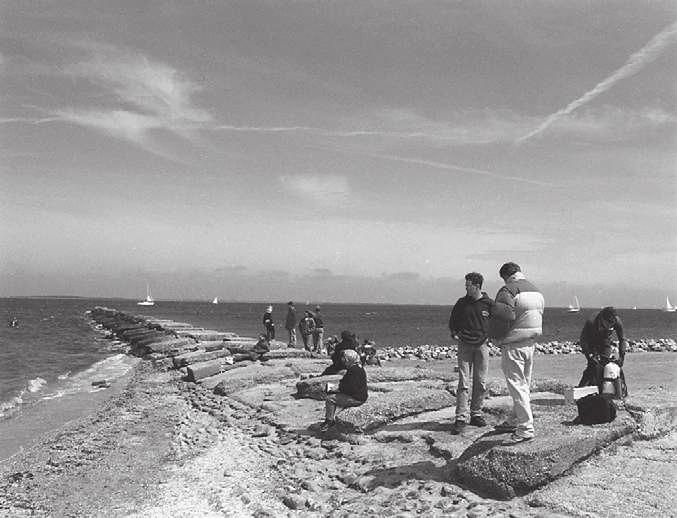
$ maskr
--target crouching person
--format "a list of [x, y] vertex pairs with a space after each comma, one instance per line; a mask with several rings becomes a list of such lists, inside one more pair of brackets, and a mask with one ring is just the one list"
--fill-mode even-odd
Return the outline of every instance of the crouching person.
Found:
[[321, 432], [325, 432], [335, 425], [335, 416], [337, 409], [360, 406], [367, 400], [368, 395], [366, 374], [361, 365], [359, 354], [355, 350], [347, 349], [341, 353], [343, 363], [347, 369], [346, 373], [340, 381], [338, 386], [338, 390], [328, 390], [325, 409], [325, 420], [321, 428]]

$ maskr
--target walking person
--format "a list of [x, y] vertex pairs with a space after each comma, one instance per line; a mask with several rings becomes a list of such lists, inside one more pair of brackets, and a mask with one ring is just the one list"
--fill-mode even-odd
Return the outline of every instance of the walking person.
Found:
[[[482, 427], [487, 425], [482, 413], [482, 407], [485, 397], [489, 355], [487, 340], [488, 325], [493, 301], [486, 293], [482, 292], [483, 276], [475, 271], [465, 275], [465, 284], [466, 296], [459, 298], [452, 310], [449, 321], [449, 328], [453, 339], [458, 341], [457, 355], [459, 379], [457, 385], [455, 422], [451, 434], [461, 434], [468, 421], [470, 425]], [[472, 397], [468, 408], [469, 392], [472, 385]]]
[[285, 322], [285, 327], [288, 332], [289, 339], [288, 342], [288, 347], [296, 347], [296, 331], [297, 319], [295, 307], [292, 300], [287, 303], [288, 309]]
[[536, 337], [542, 335], [542, 317], [545, 304], [543, 295], [535, 286], [526, 279], [519, 265], [510, 261], [501, 266], [499, 273], [505, 284], [496, 294], [496, 303], [492, 311], [492, 318], [503, 320], [505, 332], [498, 336], [496, 342], [501, 348], [502, 359], [501, 366], [506, 379], [508, 391], [513, 401], [512, 413], [509, 419], [495, 428], [500, 431], [513, 431], [512, 435], [504, 444], [515, 444], [533, 439], [535, 434], [533, 415], [530, 403], [530, 385], [532, 376], [535, 344]]
[[323, 339], [324, 331], [323, 320], [320, 313], [321, 308], [318, 304], [315, 308], [314, 317], [315, 325], [315, 329], [313, 333], [313, 352], [322, 352], [323, 346]]
[[275, 339], [275, 325], [273, 321], [272, 314], [273, 309], [272, 305], [268, 305], [266, 309], [263, 316], [263, 324], [265, 331], [266, 340], [270, 342], [270, 341]]
[[304, 347], [307, 351], [311, 351], [312, 345], [312, 339], [315, 328], [315, 323], [312, 312], [308, 310], [304, 311], [304, 318], [302, 318], [299, 324], [299, 330], [301, 334], [304, 345]]

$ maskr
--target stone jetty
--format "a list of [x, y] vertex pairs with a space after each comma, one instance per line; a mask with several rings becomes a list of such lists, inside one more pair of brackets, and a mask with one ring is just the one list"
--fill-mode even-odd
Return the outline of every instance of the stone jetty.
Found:
[[[619, 403], [618, 417], [610, 424], [590, 426], [575, 425], [576, 407], [564, 401], [565, 385], [554, 379], [533, 379], [532, 403], [539, 434], [534, 440], [516, 445], [502, 444], [507, 437], [488, 428], [471, 427], [460, 436], [450, 435], [457, 378], [455, 372], [440, 372], [422, 363], [413, 365], [395, 361], [381, 366], [366, 365], [370, 397], [364, 405], [339, 411], [335, 430], [322, 434], [319, 428], [323, 415], [326, 383], [340, 380], [340, 375], [320, 376], [328, 361], [327, 355], [313, 354], [274, 341], [267, 353], [256, 352], [257, 340], [219, 331], [199, 329], [186, 324], [133, 315], [106, 308], [95, 308], [89, 313], [94, 322], [113, 337], [129, 344], [129, 353], [142, 358], [184, 393], [192, 405], [225, 427], [243, 420], [253, 439], [263, 437], [272, 456], [276, 454], [272, 445], [296, 444], [298, 456], [323, 468], [315, 471], [307, 466], [286, 473], [290, 486], [280, 500], [287, 509], [324, 517], [339, 508], [357, 515], [378, 514], [377, 497], [388, 487], [399, 487], [405, 494], [400, 511], [437, 516], [509, 516], [502, 502], [516, 500], [567, 514], [546, 489], [590, 458], [639, 440], [651, 440], [674, 433], [677, 422], [677, 395], [663, 392], [662, 399], [643, 392]], [[429, 360], [456, 357], [451, 347], [422, 346], [380, 349], [379, 356], [384, 360], [406, 359]], [[501, 380], [490, 380], [485, 412], [491, 425], [503, 421], [511, 410], [511, 401]], [[575, 344], [539, 344], [538, 351], [545, 354], [568, 354], [577, 352]], [[641, 345], [633, 343], [630, 350], [677, 350], [674, 340]], [[338, 492], [347, 492], [356, 500], [336, 502]], [[410, 483], [424, 472], [430, 481], [424, 484]], [[535, 516], [528, 506], [514, 516]], [[417, 492], [417, 504], [405, 497], [409, 490]]]

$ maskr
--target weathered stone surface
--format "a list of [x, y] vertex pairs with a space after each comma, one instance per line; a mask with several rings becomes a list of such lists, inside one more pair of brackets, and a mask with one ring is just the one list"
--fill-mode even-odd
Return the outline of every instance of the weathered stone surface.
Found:
[[270, 384], [287, 378], [291, 378], [295, 377], [293, 370], [287, 367], [268, 367], [263, 363], [255, 362], [255, 363], [228, 373], [229, 375], [215, 386], [214, 391], [217, 395], [228, 395], [238, 390], [242, 390], [257, 384]]
[[[174, 356], [173, 361], [174, 367], [178, 368], [197, 363], [212, 360], [219, 358], [224, 358], [231, 355], [230, 350], [223, 348], [222, 349], [209, 351], [202, 349]], [[204, 344], [198, 344], [201, 346]]]
[[462, 483], [479, 493], [498, 498], [505, 499], [524, 494], [552, 481], [576, 464], [618, 439], [632, 433], [636, 428], [636, 423], [627, 412], [620, 412], [614, 422], [602, 425], [586, 426], [572, 424], [577, 414], [575, 407], [561, 405], [542, 408], [537, 419], [537, 435], [533, 440], [510, 446], [502, 445], [509, 435], [489, 432], [464, 451], [457, 462], [457, 476]]
[[255, 363], [250, 361], [246, 362], [242, 361], [244, 362], [239, 362], [232, 365], [225, 364], [222, 369], [222, 373], [218, 374], [202, 379], [200, 383], [201, 386], [207, 389], [213, 390], [218, 384], [232, 376], [232, 374], [230, 371], [246, 367]]
[[597, 516], [625, 518], [663, 517], [674, 516], [677, 509], [677, 492], [674, 488], [677, 471], [677, 430], [655, 440], [640, 440], [610, 448], [584, 461], [568, 476], [555, 481], [529, 495], [526, 500], [533, 506], [558, 511], [567, 516]]
[[674, 395], [666, 391], [655, 390], [651, 394], [637, 395], [631, 395], [625, 402], [625, 409], [631, 414], [638, 424], [638, 434], [640, 438], [647, 439], [657, 437], [673, 430], [677, 429], [677, 408]]
[[[228, 338], [233, 338], [231, 333], [220, 332], [211, 330], [198, 330], [193, 332], [188, 333], [185, 335], [191, 337], [198, 341], [222, 341]], [[185, 333], [185, 331], [177, 331], [177, 333]]]
[[131, 353], [138, 356], [146, 356], [153, 353], [161, 353], [167, 356], [173, 356], [197, 349], [197, 345], [194, 340], [187, 338], [175, 338], [167, 341], [155, 342], [143, 346], [137, 345], [133, 346]]
[[297, 382], [296, 387], [297, 391], [296, 398], [309, 398], [319, 400], [326, 400], [326, 394], [325, 387], [328, 382], [338, 384], [343, 375], [338, 374], [336, 375], [328, 375], [311, 378]]
[[225, 364], [223, 358], [200, 362], [188, 365], [187, 370], [187, 377], [188, 381], [196, 382], [204, 378], [223, 372], [223, 368]]
[[287, 348], [285, 349], [280, 349], [272, 350], [264, 354], [262, 358], [264, 360], [274, 359], [297, 358], [311, 358], [311, 353], [303, 349]]
[[441, 372], [423, 368], [407, 367], [388, 367], [366, 366], [365, 370], [367, 374], [367, 378], [369, 382], [405, 381], [410, 380], [435, 379], [446, 381], [454, 381], [458, 379], [458, 374], [451, 372]]
[[418, 387], [415, 383], [402, 387], [398, 390], [383, 393], [377, 392], [371, 392], [366, 403], [358, 407], [348, 408], [340, 412], [337, 416], [337, 423], [341, 429], [357, 432], [366, 432], [378, 428], [393, 420], [419, 413], [447, 407], [455, 404], [455, 399], [448, 391], [444, 390]]

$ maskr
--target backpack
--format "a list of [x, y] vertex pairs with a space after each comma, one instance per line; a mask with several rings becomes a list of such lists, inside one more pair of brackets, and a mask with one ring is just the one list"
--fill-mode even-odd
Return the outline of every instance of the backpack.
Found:
[[612, 422], [616, 418], [617, 408], [613, 401], [604, 397], [599, 394], [591, 394], [577, 400], [578, 414], [580, 423], [588, 425]]

